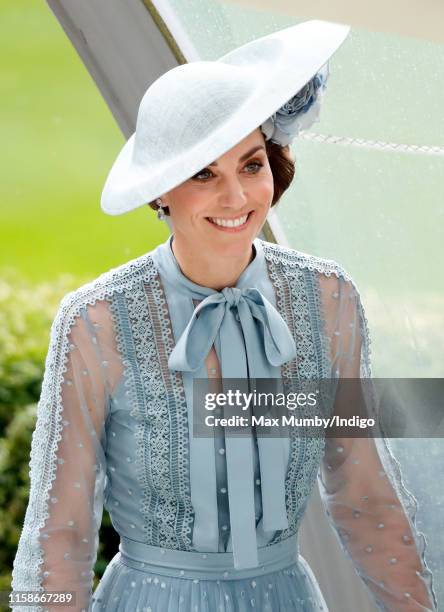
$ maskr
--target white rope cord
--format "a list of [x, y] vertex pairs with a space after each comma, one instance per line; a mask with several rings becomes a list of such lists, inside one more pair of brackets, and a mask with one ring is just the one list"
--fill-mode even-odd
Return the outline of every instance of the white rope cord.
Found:
[[305, 131], [299, 133], [298, 138], [306, 140], [331, 144], [336, 144], [383, 151], [407, 153], [444, 156], [444, 146], [409, 145], [396, 143], [389, 143], [381, 141], [375, 141], [353, 138], [321, 134]]

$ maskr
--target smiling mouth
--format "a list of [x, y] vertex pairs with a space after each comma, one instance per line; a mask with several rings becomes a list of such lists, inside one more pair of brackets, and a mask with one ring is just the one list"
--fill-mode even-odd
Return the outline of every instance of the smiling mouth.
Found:
[[218, 219], [218, 217], [206, 217], [206, 220], [214, 226], [219, 229], [226, 230], [238, 230], [243, 228], [249, 223], [250, 219], [254, 212], [253, 210], [248, 213], [246, 218], [244, 222], [240, 224], [234, 224], [234, 222], [245, 217], [245, 215], [237, 217], [233, 219], [226, 219], [220, 218], [226, 222], [222, 224], [214, 221], [213, 219]]

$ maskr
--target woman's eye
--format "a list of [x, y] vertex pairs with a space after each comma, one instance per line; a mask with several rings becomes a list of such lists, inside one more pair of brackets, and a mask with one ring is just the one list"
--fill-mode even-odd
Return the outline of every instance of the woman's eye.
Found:
[[249, 166], [256, 166], [257, 168], [256, 172], [258, 172], [263, 165], [262, 163], [257, 161], [254, 161], [247, 164], [247, 168]]
[[[258, 172], [263, 165], [261, 162], [257, 161], [253, 161], [251, 162], [250, 162], [245, 166], [246, 168], [250, 166], [256, 166], [256, 170], [252, 173], [254, 174]], [[210, 173], [212, 175], [213, 173], [208, 169], [206, 168], [196, 174], [191, 178], [195, 179], [200, 180], [198, 177], [202, 176], [202, 175]], [[204, 179], [199, 182], [203, 182], [208, 179]]]
[[195, 179], [202, 175], [206, 173], [210, 173], [212, 174], [210, 170], [206, 169], [204, 169], [193, 176], [192, 178]]

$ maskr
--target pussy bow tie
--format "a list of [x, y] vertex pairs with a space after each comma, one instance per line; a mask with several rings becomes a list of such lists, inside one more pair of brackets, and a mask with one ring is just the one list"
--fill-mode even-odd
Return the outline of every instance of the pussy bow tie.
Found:
[[[195, 373], [201, 368], [219, 333], [221, 369], [223, 378], [265, 378], [276, 377], [276, 371], [273, 367], [279, 366], [295, 357], [296, 353], [295, 342], [285, 321], [274, 307], [258, 289], [250, 288], [226, 287], [222, 291], [206, 296], [195, 309], [191, 318], [169, 357], [169, 369]], [[258, 563], [255, 516], [252, 435], [248, 437], [227, 436], [225, 440], [230, 519], [233, 554], [235, 568], [256, 567]], [[281, 439], [257, 437], [260, 464], [263, 530], [268, 532], [288, 528], [285, 500], [285, 476], [288, 459], [285, 455]]]

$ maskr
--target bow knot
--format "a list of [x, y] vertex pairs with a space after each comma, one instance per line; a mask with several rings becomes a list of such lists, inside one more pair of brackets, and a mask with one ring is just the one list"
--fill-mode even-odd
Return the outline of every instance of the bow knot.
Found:
[[[273, 366], [279, 366], [293, 358], [296, 354], [296, 348], [294, 340], [286, 323], [279, 313], [260, 291], [254, 288], [247, 288], [227, 287], [220, 292], [216, 292], [203, 299], [194, 311], [192, 316], [184, 331], [169, 357], [168, 364], [171, 369], [185, 371], [196, 371], [200, 368], [214, 343], [220, 328], [224, 327], [223, 337], [227, 338], [236, 333], [233, 329], [231, 306], [237, 306], [239, 313], [240, 321], [246, 344], [252, 346], [253, 338], [258, 335], [268, 361]], [[258, 358], [252, 350], [250, 358]], [[230, 306], [227, 313], [225, 306], [228, 302]], [[222, 371], [223, 377], [228, 375]]]
[[227, 287], [222, 290], [222, 294], [225, 296], [226, 300], [231, 307], [235, 306], [237, 307], [242, 296], [242, 290], [236, 287]]

